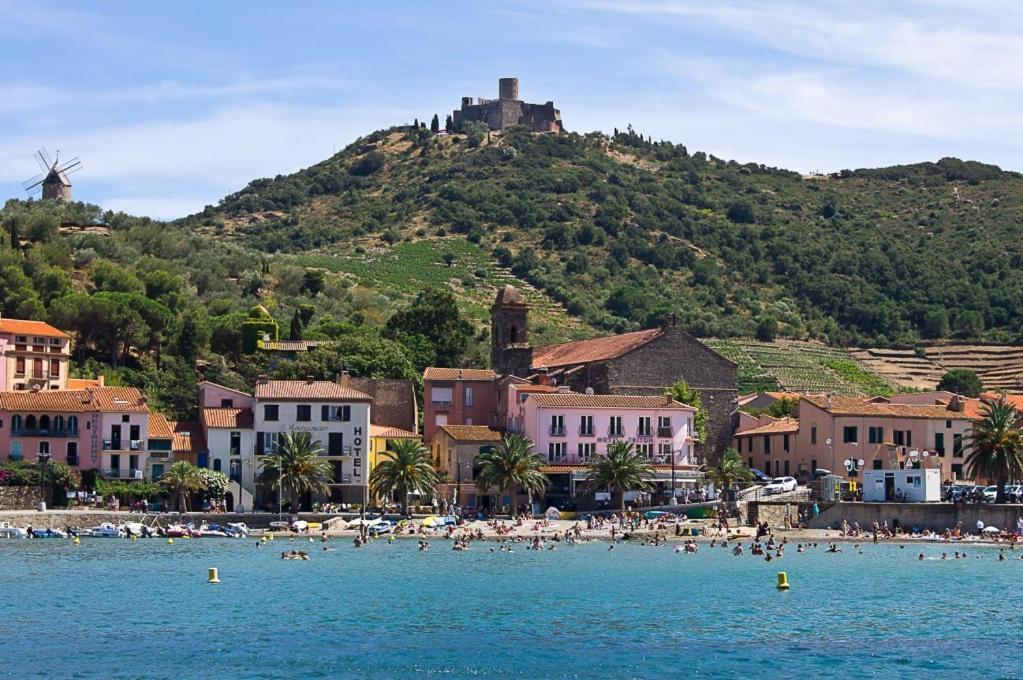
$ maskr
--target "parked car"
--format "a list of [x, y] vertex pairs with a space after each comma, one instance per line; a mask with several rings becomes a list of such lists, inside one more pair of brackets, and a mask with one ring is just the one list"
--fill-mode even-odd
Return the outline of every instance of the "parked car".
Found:
[[751, 466], [750, 470], [753, 475], [753, 482], [757, 484], [767, 484], [771, 482], [772, 478], [757, 468]]
[[984, 488], [982, 492], [984, 502], [995, 502], [997, 495], [997, 485], [991, 485]]
[[763, 492], [768, 495], [773, 494], [777, 494], [795, 491], [797, 487], [797, 482], [794, 477], [789, 476], [785, 477], [775, 477], [770, 483], [763, 487]]

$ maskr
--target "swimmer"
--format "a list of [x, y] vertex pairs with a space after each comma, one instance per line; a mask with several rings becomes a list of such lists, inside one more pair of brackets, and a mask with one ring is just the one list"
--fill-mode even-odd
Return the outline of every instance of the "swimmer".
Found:
[[741, 544], [736, 544], [732, 551], [733, 556], [742, 556], [743, 554], [743, 548]]
[[920, 553], [918, 557], [919, 562], [920, 561], [922, 561], [926, 558], [925, 557], [923, 553]]

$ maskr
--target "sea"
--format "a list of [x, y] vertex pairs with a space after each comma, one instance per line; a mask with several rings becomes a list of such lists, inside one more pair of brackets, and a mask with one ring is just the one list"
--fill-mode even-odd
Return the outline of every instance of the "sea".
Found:
[[[844, 545], [841, 554], [825, 553], [823, 544], [799, 555], [792, 545], [781, 560], [731, 556], [731, 548], [701, 546], [697, 554], [677, 553], [674, 548], [595, 542], [534, 552], [517, 543], [512, 553], [489, 551], [497, 543], [475, 543], [470, 551], [455, 551], [442, 539], [422, 553], [414, 540], [376, 541], [360, 549], [343, 539], [332, 539], [326, 552], [318, 541], [277, 539], [258, 548], [256, 539], [137, 540], [86, 538], [77, 546], [63, 539], [0, 540], [0, 678], [538, 678], [803, 677], [878, 678], [953, 677], [1016, 678], [1023, 674], [1022, 550], [1006, 551], [1007, 561], [998, 561], [998, 549], [966, 546], [967, 559], [951, 559], [955, 545]], [[307, 550], [309, 561], [282, 561], [281, 550]], [[790, 590], [776, 589], [778, 571], [786, 572]], [[208, 568], [218, 568], [220, 584], [208, 584]]]

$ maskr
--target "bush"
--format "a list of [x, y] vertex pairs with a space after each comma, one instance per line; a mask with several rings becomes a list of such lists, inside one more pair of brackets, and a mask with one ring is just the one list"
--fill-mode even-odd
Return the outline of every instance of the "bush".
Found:
[[374, 173], [380, 169], [385, 165], [386, 159], [382, 153], [374, 151], [365, 155], [355, 162], [349, 169], [349, 174], [356, 176], [368, 176]]

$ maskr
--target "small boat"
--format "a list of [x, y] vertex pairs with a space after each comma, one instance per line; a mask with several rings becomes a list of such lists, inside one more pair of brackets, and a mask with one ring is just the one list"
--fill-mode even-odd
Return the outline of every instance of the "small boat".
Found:
[[89, 530], [85, 535], [96, 538], [122, 538], [126, 536], [126, 532], [120, 528], [111, 523], [101, 523], [100, 525]]
[[26, 529], [14, 526], [8, 522], [0, 522], [0, 538], [28, 538], [28, 533]]
[[165, 536], [173, 538], [187, 538], [198, 537], [199, 533], [191, 526], [175, 525], [171, 525], [166, 529]]
[[233, 537], [245, 537], [249, 535], [249, 529], [246, 524], [242, 522], [236, 523], [229, 523], [222, 529]]
[[228, 533], [222, 530], [220, 526], [215, 524], [211, 526], [204, 522], [196, 532], [201, 537], [229, 537]]
[[61, 530], [50, 528], [37, 530], [32, 530], [31, 535], [32, 538], [66, 538], [67, 534]]

